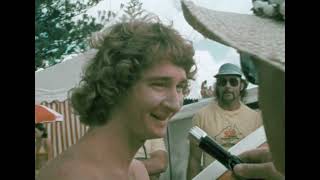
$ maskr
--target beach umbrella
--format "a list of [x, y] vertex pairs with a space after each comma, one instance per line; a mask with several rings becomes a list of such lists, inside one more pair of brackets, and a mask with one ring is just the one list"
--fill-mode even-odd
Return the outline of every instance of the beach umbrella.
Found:
[[63, 121], [63, 115], [45, 106], [41, 105], [35, 105], [35, 123], [45, 123], [59, 121]]

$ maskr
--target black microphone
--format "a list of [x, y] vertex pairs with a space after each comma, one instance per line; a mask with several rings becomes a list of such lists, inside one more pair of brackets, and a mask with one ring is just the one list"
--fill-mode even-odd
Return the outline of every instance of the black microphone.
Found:
[[189, 137], [190, 141], [195, 141], [198, 146], [204, 151], [220, 162], [222, 164], [229, 170], [232, 170], [235, 165], [241, 163], [242, 163], [241, 159], [225, 150], [223, 147], [216, 142], [209, 136], [203, 130], [196, 126], [195, 126], [190, 129], [189, 133]]

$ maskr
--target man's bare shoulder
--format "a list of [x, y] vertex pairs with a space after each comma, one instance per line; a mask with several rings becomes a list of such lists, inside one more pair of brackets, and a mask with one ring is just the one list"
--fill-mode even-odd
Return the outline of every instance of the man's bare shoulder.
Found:
[[53, 160], [45, 167], [40, 170], [37, 180], [85, 180], [89, 179], [96, 180], [100, 179], [99, 174], [96, 168], [92, 164], [81, 161], [83, 160], [78, 160], [70, 158], [65, 159], [61, 158], [60, 158]]

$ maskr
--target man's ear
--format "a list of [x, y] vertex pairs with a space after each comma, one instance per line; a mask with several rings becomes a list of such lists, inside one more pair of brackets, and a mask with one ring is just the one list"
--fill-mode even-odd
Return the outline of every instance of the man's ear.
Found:
[[241, 80], [240, 89], [241, 91], [245, 89], [248, 85], [248, 84], [245, 80]]
[[244, 83], [242, 81], [240, 85], [240, 90], [242, 91], [244, 88]]

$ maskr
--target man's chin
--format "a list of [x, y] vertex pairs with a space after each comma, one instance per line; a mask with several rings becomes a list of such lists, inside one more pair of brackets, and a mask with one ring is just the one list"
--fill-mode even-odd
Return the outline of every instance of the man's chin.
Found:
[[226, 98], [222, 98], [223, 102], [228, 103], [235, 101], [234, 100], [234, 98], [233, 97], [230, 97]]
[[233, 103], [234, 101], [234, 99], [222, 99], [221, 103], [222, 101], [222, 104], [227, 105], [229, 105]]

